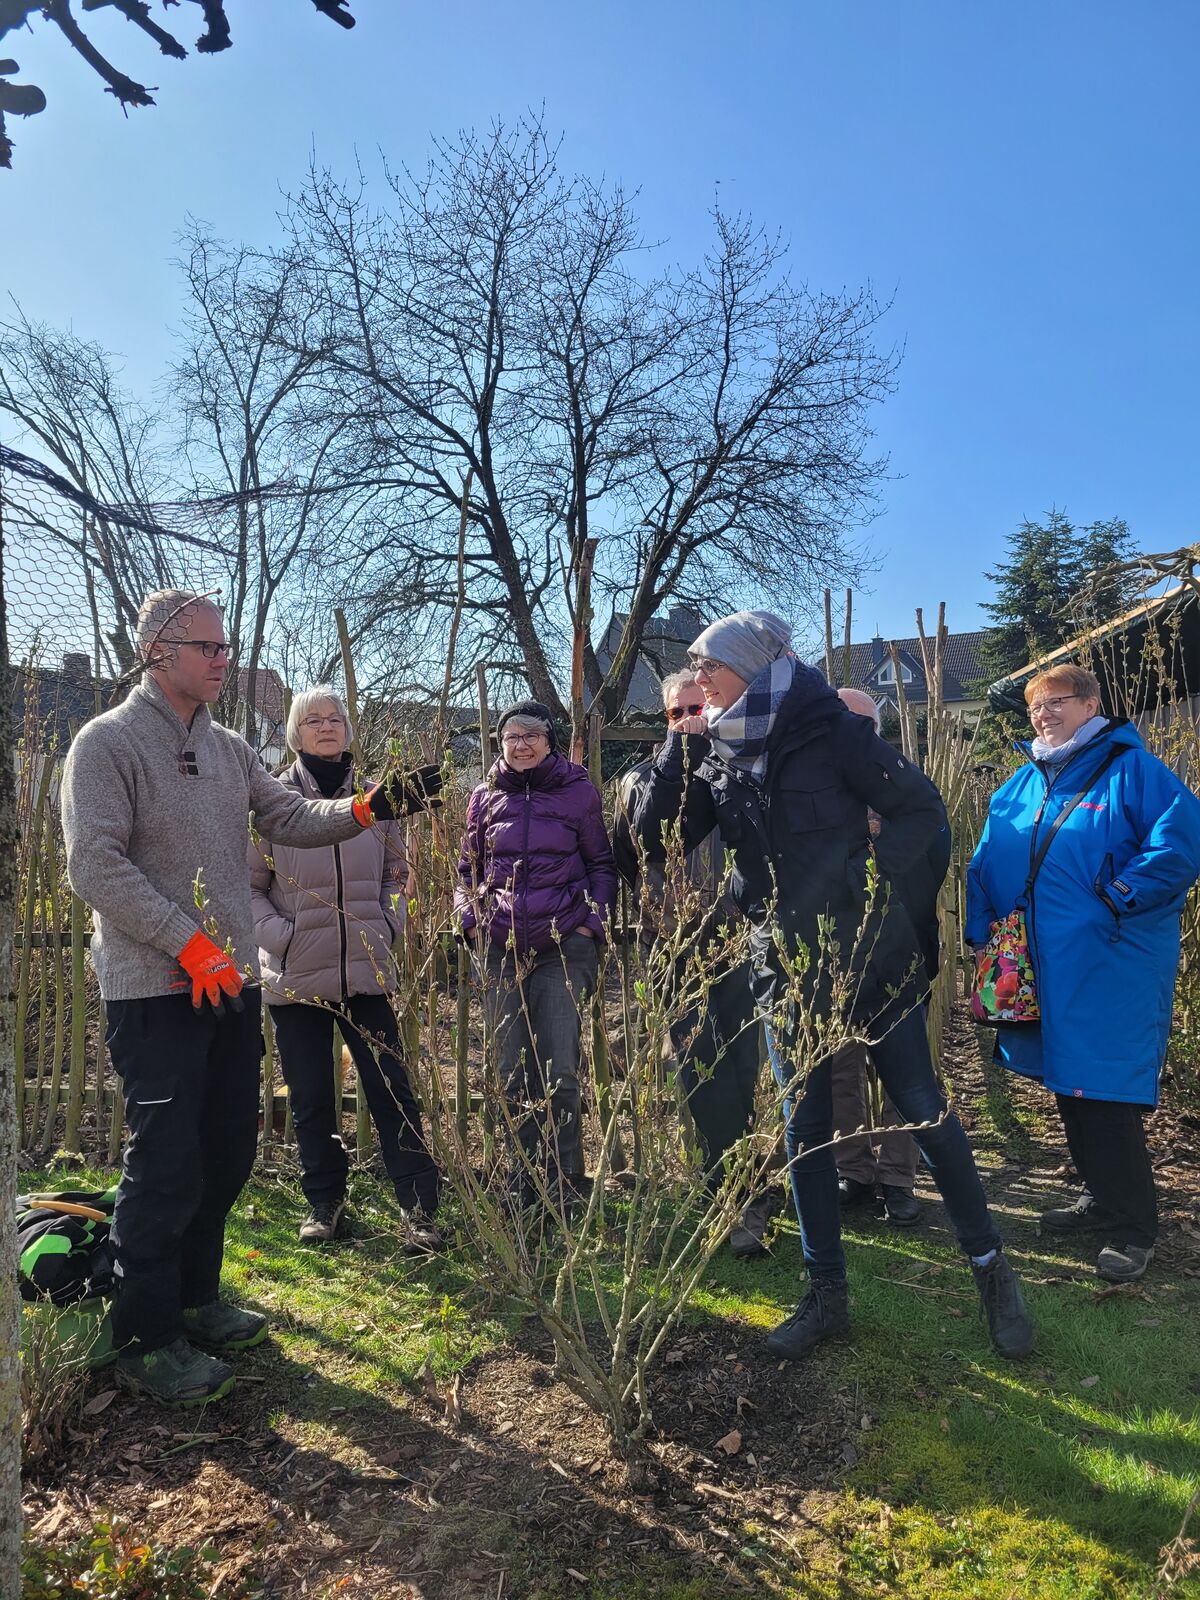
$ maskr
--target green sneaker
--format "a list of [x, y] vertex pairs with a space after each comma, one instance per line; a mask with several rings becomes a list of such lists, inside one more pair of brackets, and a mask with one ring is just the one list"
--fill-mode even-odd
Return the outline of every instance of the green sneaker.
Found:
[[235, 1352], [254, 1346], [266, 1338], [268, 1327], [266, 1315], [232, 1306], [219, 1299], [204, 1306], [184, 1309], [182, 1319], [188, 1339], [197, 1345], [222, 1352]]
[[114, 1372], [119, 1383], [136, 1395], [147, 1397], [161, 1404], [181, 1408], [201, 1406], [227, 1395], [234, 1388], [235, 1374], [229, 1365], [195, 1349], [182, 1337], [168, 1345], [140, 1356], [119, 1356]]

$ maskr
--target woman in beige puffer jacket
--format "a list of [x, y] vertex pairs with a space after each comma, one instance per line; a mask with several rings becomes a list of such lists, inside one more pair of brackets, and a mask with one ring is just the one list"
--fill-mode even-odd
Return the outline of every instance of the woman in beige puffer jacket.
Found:
[[[438, 1201], [438, 1175], [422, 1136], [419, 1108], [408, 1080], [397, 1023], [389, 998], [397, 986], [391, 950], [404, 928], [409, 875], [402, 823], [385, 821], [336, 846], [302, 850], [253, 838], [248, 849], [252, 896], [265, 1000], [269, 1005], [282, 1072], [291, 1094], [293, 1120], [302, 1166], [301, 1184], [311, 1209], [300, 1229], [301, 1240], [320, 1241], [335, 1238], [345, 1207], [348, 1168], [331, 1065], [335, 1021], [360, 1074], [388, 1173], [403, 1212], [407, 1243], [429, 1249], [441, 1241], [432, 1220]], [[321, 685], [296, 696], [288, 720], [288, 745], [301, 753], [279, 778], [308, 798], [347, 796], [359, 786], [348, 747], [353, 734], [344, 704], [329, 686]]]

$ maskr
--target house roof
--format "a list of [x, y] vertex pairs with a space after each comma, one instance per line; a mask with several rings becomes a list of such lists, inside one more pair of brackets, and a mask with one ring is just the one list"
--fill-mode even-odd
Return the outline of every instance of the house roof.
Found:
[[[1055, 649], [989, 685], [987, 697], [994, 710], [1024, 710], [1024, 687], [1036, 673], [1082, 656], [1096, 672], [1106, 696], [1119, 696], [1110, 703], [1132, 704], [1135, 711], [1157, 699], [1172, 682], [1176, 695], [1189, 696], [1200, 665], [1200, 610], [1193, 582], [1181, 582], [1108, 620], [1080, 632]], [[1160, 640], [1161, 647], [1154, 671], [1147, 674], [1137, 670], [1151, 629]]]
[[[662, 713], [661, 683], [664, 678], [686, 666], [688, 647], [705, 626], [704, 619], [688, 605], [671, 606], [667, 617], [655, 616], [647, 621], [623, 710]], [[618, 613], [613, 616], [603, 638], [596, 648], [597, 662], [602, 671], [607, 671], [617, 650], [628, 615]]]
[[[284, 715], [285, 686], [276, 671], [271, 667], [260, 666], [255, 669], [254, 708], [262, 717], [274, 723], [282, 723]], [[238, 668], [238, 698], [242, 703], [247, 700], [250, 675], [248, 668]]]
[[[887, 641], [877, 634], [871, 641], [852, 643], [849, 685], [895, 702], [895, 687], [880, 681], [881, 670], [890, 664], [889, 642], [894, 642], [902, 663], [912, 674], [912, 681], [904, 684], [906, 700], [919, 705], [929, 699], [920, 640], [917, 636]], [[943, 701], [948, 703], [978, 699], [972, 686], [981, 676], [979, 652], [987, 630], [947, 634], [942, 650]], [[844, 650], [835, 644], [834, 658], [836, 670], [841, 674]], [[932, 662], [933, 641], [927, 637], [927, 647]], [[823, 656], [813, 664], [824, 670]]]
[[[35, 748], [45, 751], [55, 749], [64, 754], [71, 741], [73, 730], [88, 721], [96, 712], [96, 689], [87, 657], [67, 655], [63, 668], [15, 668], [12, 674], [12, 713], [15, 733], [21, 738], [24, 729], [28, 729]], [[110, 679], [101, 679], [101, 705], [108, 706], [114, 686]]]

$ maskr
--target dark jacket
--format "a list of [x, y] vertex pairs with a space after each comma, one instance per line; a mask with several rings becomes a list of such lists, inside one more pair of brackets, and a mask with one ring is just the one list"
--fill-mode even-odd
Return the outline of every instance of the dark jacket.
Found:
[[[396, 990], [396, 976], [388, 954], [404, 926], [407, 866], [402, 822], [378, 822], [349, 840], [324, 848], [301, 849], [262, 838], [248, 842], [251, 896], [264, 990], [270, 1003], [319, 1000], [334, 1002], [356, 995], [375, 995]], [[307, 799], [322, 793], [312, 775], [299, 759], [279, 775], [281, 783]], [[357, 778], [351, 766], [337, 794], [353, 795]]]
[[949, 868], [952, 852], [952, 833], [939, 795], [942, 821], [934, 840], [925, 853], [914, 860], [894, 862], [892, 858], [892, 823], [883, 820], [874, 842], [875, 854], [880, 867], [909, 915], [924, 963], [926, 976], [932, 982], [939, 970], [941, 950], [937, 906], [938, 895]]
[[817, 672], [798, 665], [795, 681], [779, 710], [768, 747], [767, 776], [763, 786], [717, 757], [707, 739], [670, 732], [651, 773], [633, 822], [650, 859], [663, 860], [662, 828], [680, 818], [685, 848], [690, 848], [716, 826], [733, 858], [733, 889], [739, 907], [756, 926], [756, 984], [761, 1004], [770, 1005], [780, 994], [769, 907], [778, 885], [777, 918], [791, 950], [801, 942], [817, 955], [820, 918], [831, 917], [845, 960], [856, 945], [855, 969], [861, 973], [856, 1015], [873, 1017], [887, 1004], [891, 989], [914, 995], [921, 976], [917, 935], [898, 893], [877, 897], [873, 923], [859, 942], [855, 936], [864, 915], [868, 861], [872, 854], [867, 808], [880, 814], [888, 833], [885, 871], [894, 878], [928, 853], [946, 819], [938, 793], [921, 772], [876, 735], [869, 720], [849, 712]]
[[533, 769], [521, 774], [499, 761], [470, 796], [454, 906], [465, 934], [484, 927], [495, 944], [506, 945], [512, 932], [518, 952], [541, 951], [585, 925], [599, 937], [605, 936], [616, 895], [616, 871], [599, 795], [586, 770], [554, 752]]

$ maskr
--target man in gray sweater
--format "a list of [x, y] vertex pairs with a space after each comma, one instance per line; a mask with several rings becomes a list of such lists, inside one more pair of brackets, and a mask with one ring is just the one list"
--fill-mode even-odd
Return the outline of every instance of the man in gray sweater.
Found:
[[107, 1043], [122, 1084], [129, 1132], [112, 1228], [118, 1287], [112, 1318], [119, 1374], [127, 1386], [167, 1403], [194, 1406], [229, 1392], [234, 1369], [195, 1346], [227, 1354], [258, 1343], [267, 1333], [264, 1316], [228, 1305], [218, 1298], [225, 1220], [252, 1167], [257, 1136], [261, 1001], [246, 855], [250, 812], [263, 834], [282, 843], [308, 847], [333, 844], [394, 815], [392, 794], [410, 811], [428, 804], [440, 780], [429, 769], [361, 796], [311, 801], [271, 777], [247, 742], [212, 720], [208, 707], [220, 693], [231, 653], [220, 611], [204, 597], [173, 589], [148, 596], [138, 616], [138, 645], [147, 670], [123, 703], [86, 724], [72, 743], [63, 772], [62, 807], [68, 873], [73, 888], [95, 911], [92, 955], [107, 1008]]

